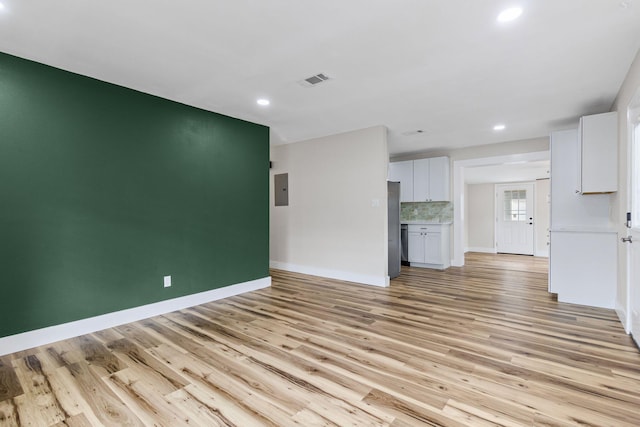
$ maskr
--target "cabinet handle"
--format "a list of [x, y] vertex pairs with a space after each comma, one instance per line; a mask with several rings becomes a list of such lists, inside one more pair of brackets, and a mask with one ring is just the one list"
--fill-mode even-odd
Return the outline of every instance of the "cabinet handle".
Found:
[[578, 194], [581, 192], [579, 190], [575, 190], [575, 193]]
[[629, 237], [622, 237], [621, 240], [623, 242], [633, 243], [632, 240], [632, 236], [627, 236]]

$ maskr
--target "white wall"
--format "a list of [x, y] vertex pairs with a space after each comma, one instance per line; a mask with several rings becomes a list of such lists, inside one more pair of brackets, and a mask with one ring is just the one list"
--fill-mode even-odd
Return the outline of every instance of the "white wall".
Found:
[[[275, 268], [381, 286], [388, 285], [387, 234], [387, 171], [388, 165], [387, 132], [386, 127], [376, 127], [367, 129], [290, 144], [271, 147], [271, 158], [272, 162], [270, 190], [270, 265]], [[289, 189], [289, 206], [274, 207], [273, 190], [273, 174], [288, 173]]]
[[466, 196], [468, 210], [469, 210], [465, 226], [468, 232], [468, 250], [474, 252], [484, 252], [495, 253], [495, 184], [468, 184]]
[[547, 257], [549, 256], [549, 248], [548, 244], [549, 240], [550, 214], [550, 205], [549, 201], [550, 195], [550, 179], [542, 179], [535, 182], [536, 205], [535, 206], [535, 224], [536, 242], [535, 255]]
[[[640, 86], [640, 51], [639, 51], [627, 74], [614, 103], [612, 111], [618, 111], [618, 153], [619, 157], [618, 166], [618, 191], [611, 196], [613, 208], [611, 214], [611, 222], [620, 236], [627, 236], [627, 231], [625, 226], [626, 218], [626, 213], [629, 209], [629, 185], [627, 175], [629, 168], [628, 162], [630, 158], [628, 143], [629, 133], [627, 118], [627, 108], [633, 97]], [[616, 309], [624, 325], [628, 329], [626, 315], [628, 303], [627, 274], [627, 256], [628, 244], [618, 241], [618, 275]]]

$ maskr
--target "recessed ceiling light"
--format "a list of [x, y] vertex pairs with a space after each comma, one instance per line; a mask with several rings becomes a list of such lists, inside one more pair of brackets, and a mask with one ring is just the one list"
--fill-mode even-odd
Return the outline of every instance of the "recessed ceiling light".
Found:
[[258, 105], [262, 106], [266, 106], [270, 105], [270, 101], [268, 99], [262, 98], [256, 101]]
[[520, 17], [523, 11], [522, 8], [516, 7], [512, 7], [514, 8], [509, 8], [502, 11], [497, 17], [497, 21], [500, 22], [507, 22], [512, 21]]
[[3, 11], [5, 9], [5, 5], [2, 3], [0, 3], [0, 11]]
[[503, 124], [498, 124], [493, 127], [493, 130], [497, 131], [501, 131], [505, 129], [507, 127]]

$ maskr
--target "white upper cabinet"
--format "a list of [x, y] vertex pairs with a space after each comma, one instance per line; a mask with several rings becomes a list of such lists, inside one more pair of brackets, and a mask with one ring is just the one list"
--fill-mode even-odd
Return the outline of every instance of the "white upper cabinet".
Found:
[[437, 157], [433, 158], [395, 162], [389, 164], [389, 169], [388, 180], [401, 183], [401, 202], [450, 201], [449, 157]]
[[400, 162], [389, 163], [388, 181], [400, 182], [400, 202], [412, 202], [414, 189], [413, 182], [413, 161], [404, 161]]
[[437, 157], [425, 159], [415, 160], [413, 167], [413, 201], [419, 202], [424, 201], [450, 201], [449, 176], [449, 157]]
[[618, 157], [617, 148], [618, 144], [617, 137], [617, 112], [611, 112], [595, 115], [585, 116], [580, 119], [579, 133], [578, 172], [576, 192], [583, 194], [616, 192], [618, 185], [617, 167]]

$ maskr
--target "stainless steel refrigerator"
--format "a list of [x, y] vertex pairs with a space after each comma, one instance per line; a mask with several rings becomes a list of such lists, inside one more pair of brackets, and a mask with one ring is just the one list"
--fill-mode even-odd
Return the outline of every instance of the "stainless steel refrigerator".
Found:
[[388, 263], [388, 274], [390, 278], [394, 278], [400, 275], [401, 261], [401, 249], [400, 226], [400, 183], [388, 181]]

